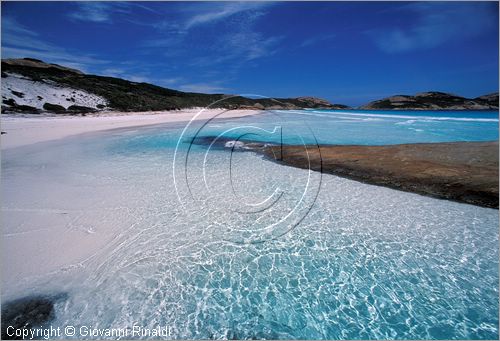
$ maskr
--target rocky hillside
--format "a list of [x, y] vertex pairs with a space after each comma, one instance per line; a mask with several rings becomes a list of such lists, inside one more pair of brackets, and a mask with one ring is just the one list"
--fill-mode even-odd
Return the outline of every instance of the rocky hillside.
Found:
[[360, 107], [362, 109], [376, 110], [378, 109], [383, 110], [385, 109], [390, 110], [394, 109], [399, 110], [485, 110], [499, 109], [499, 97], [498, 93], [490, 94], [471, 99], [454, 95], [441, 92], [425, 92], [414, 95], [416, 96], [400, 95], [394, 96], [371, 102]]
[[231, 109], [291, 109], [312, 108], [323, 109], [346, 109], [348, 106], [331, 104], [325, 100], [311, 97], [264, 99], [254, 99], [223, 94], [209, 94], [182, 92], [146, 83], [139, 83], [117, 78], [85, 74], [77, 70], [54, 64], [49, 64], [36, 59], [25, 58], [2, 60], [2, 112], [13, 112], [36, 113], [42, 112], [71, 113], [93, 112], [102, 110], [113, 111], [148, 111], [171, 110], [186, 108], [210, 106]]

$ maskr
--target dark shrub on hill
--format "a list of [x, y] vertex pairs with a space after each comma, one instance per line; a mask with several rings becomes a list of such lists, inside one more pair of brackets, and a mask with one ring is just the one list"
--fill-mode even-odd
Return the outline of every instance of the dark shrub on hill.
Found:
[[24, 98], [24, 93], [12, 90], [11, 93], [20, 98]]
[[62, 113], [66, 111], [66, 110], [63, 106], [55, 104], [52, 104], [47, 102], [43, 105], [43, 109], [47, 110], [48, 111], [58, 113]]
[[75, 113], [87, 113], [93, 112], [97, 111], [93, 108], [82, 106], [74, 105], [70, 105], [67, 110], [70, 112]]
[[16, 101], [12, 98], [8, 99], [5, 99], [2, 101], [4, 105], [5, 104], [11, 106], [15, 106], [17, 105]]
[[15, 105], [10, 107], [6, 107], [2, 106], [2, 113], [13, 113], [32, 114], [40, 114], [40, 110], [34, 107], [26, 105], [19, 105], [15, 104]]
[[127, 111], [149, 111], [172, 110], [196, 107], [204, 107], [234, 109], [244, 108], [261, 109], [294, 109], [312, 106], [316, 108], [334, 108], [334, 106], [325, 101], [309, 100], [292, 98], [275, 100], [267, 98], [252, 99], [239, 96], [230, 96], [222, 94], [209, 94], [186, 92], [165, 88], [146, 83], [139, 83], [117, 78], [83, 74], [70, 69], [58, 67], [52, 67], [47, 63], [45, 68], [7, 63], [2, 61], [2, 71], [20, 74], [33, 80], [46, 81], [52, 81], [60, 85], [82, 90], [102, 97], [107, 100], [107, 108], [114, 110]]

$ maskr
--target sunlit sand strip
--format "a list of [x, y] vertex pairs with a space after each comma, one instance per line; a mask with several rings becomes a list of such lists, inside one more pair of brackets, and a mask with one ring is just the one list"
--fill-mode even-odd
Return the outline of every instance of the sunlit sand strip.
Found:
[[66, 116], [56, 117], [52, 116], [30, 117], [22, 117], [13, 115], [9, 116], [2, 115], [1, 122], [1, 131], [6, 133], [1, 135], [1, 149], [5, 149], [58, 139], [78, 134], [118, 128], [123, 128], [168, 123], [174, 123], [188, 121], [196, 117], [195, 119], [208, 119], [220, 113], [224, 112], [223, 117], [228, 118], [241, 117], [261, 113], [261, 111], [251, 110], [233, 110], [225, 112], [225, 109], [213, 109], [203, 110], [202, 115], [196, 116], [203, 108], [195, 108], [186, 110], [165, 112], [148, 112], [126, 113], [116, 112], [96, 115], [82, 116]]

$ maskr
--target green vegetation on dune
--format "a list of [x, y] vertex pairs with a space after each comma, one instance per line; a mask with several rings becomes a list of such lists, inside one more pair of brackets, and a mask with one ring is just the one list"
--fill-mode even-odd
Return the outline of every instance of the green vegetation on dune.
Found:
[[324, 100], [310, 97], [285, 99], [272, 99], [268, 98], [256, 99], [220, 94], [209, 94], [185, 92], [169, 89], [146, 83], [138, 83], [118, 78], [84, 74], [70, 69], [37, 61], [23, 59], [19, 60], [2, 61], [2, 72], [21, 75], [36, 81], [53, 82], [59, 85], [81, 90], [98, 95], [107, 100], [109, 109], [123, 111], [148, 111], [173, 110], [196, 107], [210, 107], [233, 109], [289, 109], [312, 108], [326, 108], [331, 109], [348, 107], [341, 105], [333, 105]]

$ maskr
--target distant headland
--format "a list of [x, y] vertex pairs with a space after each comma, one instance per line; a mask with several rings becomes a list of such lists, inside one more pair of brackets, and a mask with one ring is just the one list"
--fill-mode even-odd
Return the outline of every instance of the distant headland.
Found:
[[[31, 58], [2, 60], [2, 113], [33, 113], [78, 114], [103, 111], [115, 111], [128, 112], [178, 110], [187, 108], [202, 107], [233, 109], [274, 110], [321, 109], [338, 109], [343, 110], [356, 109], [342, 104], [335, 104], [323, 99], [309, 96], [290, 98], [250, 98], [225, 94], [209, 94], [179, 91], [145, 83], [134, 82], [118, 78], [86, 74], [78, 70], [55, 64], [50, 64], [40, 60]], [[498, 92], [471, 99], [441, 92], [425, 92], [414, 96], [400, 95], [389, 97], [362, 105], [357, 109], [372, 110], [498, 110], [499, 106]]]

